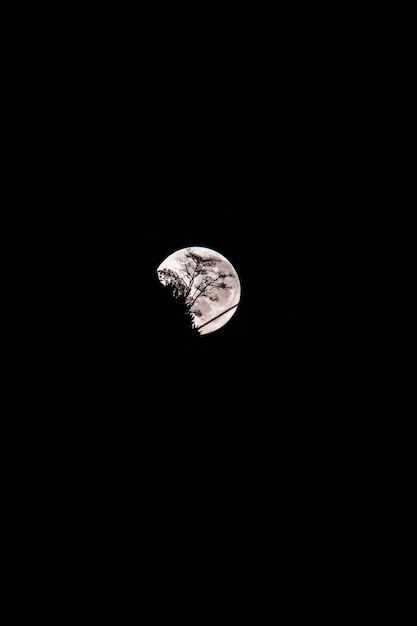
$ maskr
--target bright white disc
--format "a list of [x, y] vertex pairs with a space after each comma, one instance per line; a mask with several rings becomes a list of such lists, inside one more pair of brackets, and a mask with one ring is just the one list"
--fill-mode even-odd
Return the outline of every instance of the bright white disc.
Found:
[[158, 278], [162, 284], [167, 285], [167, 275], [164, 271], [170, 271], [187, 291], [190, 304], [189, 309], [195, 326], [201, 335], [212, 333], [226, 324], [234, 314], [240, 301], [241, 291], [241, 285], [237, 272], [229, 260], [219, 252], [203, 246], [192, 246], [180, 249], [167, 256], [157, 268]]

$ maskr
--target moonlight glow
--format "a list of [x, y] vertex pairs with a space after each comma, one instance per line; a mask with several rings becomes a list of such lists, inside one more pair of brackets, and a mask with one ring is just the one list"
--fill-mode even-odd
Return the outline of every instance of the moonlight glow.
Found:
[[218, 252], [210, 248], [199, 246], [193, 246], [178, 250], [169, 255], [157, 268], [158, 279], [165, 286], [175, 284], [178, 291], [185, 294], [193, 322], [198, 331], [201, 335], [211, 333], [225, 325], [234, 314], [240, 301], [241, 287], [239, 278], [236, 271], [228, 259]]

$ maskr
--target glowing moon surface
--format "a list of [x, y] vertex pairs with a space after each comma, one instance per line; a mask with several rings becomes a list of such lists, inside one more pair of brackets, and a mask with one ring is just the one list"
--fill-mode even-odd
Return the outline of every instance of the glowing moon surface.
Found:
[[191, 315], [192, 323], [201, 335], [212, 333], [226, 324], [234, 315], [240, 302], [241, 290], [240, 280], [234, 267], [226, 257], [217, 251], [203, 246], [191, 246], [177, 250], [168, 256], [157, 268], [158, 279], [165, 286], [175, 286], [175, 293], [184, 297]]

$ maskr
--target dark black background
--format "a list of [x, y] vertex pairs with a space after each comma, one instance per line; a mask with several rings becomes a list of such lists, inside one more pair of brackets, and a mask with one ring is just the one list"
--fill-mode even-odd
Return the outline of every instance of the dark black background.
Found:
[[[412, 168], [407, 117], [416, 104], [411, 71], [416, 53], [412, 29], [383, 24], [325, 27], [320, 19], [300, 25], [247, 16], [156, 14], [152, 18], [139, 12], [122, 18], [55, 16], [45, 35], [22, 31], [10, 53], [12, 79], [8, 125], [12, 131], [6, 176], [11, 191], [4, 216], [8, 298], [7, 309], [3, 442], [6, 524], [4, 543], [12, 555], [4, 577], [20, 593], [17, 614], [41, 615], [42, 624], [74, 623], [74, 616], [125, 623], [158, 623], [174, 618], [197, 625], [217, 621], [263, 623], [268, 615], [287, 621], [310, 617], [371, 615], [377, 608], [398, 610], [395, 584], [407, 570], [403, 545], [408, 505], [403, 493], [412, 461], [408, 453], [408, 343], [411, 231], [406, 221], [411, 203], [407, 184]], [[196, 338], [173, 318], [156, 277], [156, 267], [172, 251], [190, 245], [212, 246], [230, 259], [242, 280], [242, 300], [231, 322], [214, 334]], [[406, 575], [400, 591], [407, 595]]]

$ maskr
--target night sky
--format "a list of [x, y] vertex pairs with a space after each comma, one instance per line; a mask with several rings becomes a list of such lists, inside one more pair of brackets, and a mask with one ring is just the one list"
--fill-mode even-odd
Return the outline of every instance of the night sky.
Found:
[[[15, 135], [9, 161], [13, 193], [5, 220], [10, 297], [4, 404], [7, 417], [1, 431], [7, 502], [5, 544], [12, 552], [6, 580], [32, 598], [17, 607], [26, 616], [41, 615], [41, 624], [75, 624], [83, 614], [100, 623], [113, 614], [118, 624], [206, 623], [253, 624], [333, 615], [333, 623], [395, 606], [392, 571], [402, 571], [405, 506], [400, 494], [411, 458], [407, 456], [408, 371], [406, 366], [411, 232], [401, 214], [408, 206], [406, 183], [412, 165], [404, 159], [405, 117], [415, 103], [407, 63], [416, 50], [408, 30], [395, 47], [389, 26], [315, 33], [242, 18], [185, 19], [167, 14], [149, 21], [136, 16], [107, 25], [55, 31], [27, 52], [24, 43], [18, 49], [20, 73], [13, 80], [10, 123]], [[215, 248], [233, 262], [242, 284], [241, 304], [230, 321], [214, 334], [198, 337], [176, 315], [157, 279], [156, 268], [170, 252], [194, 244]]]

